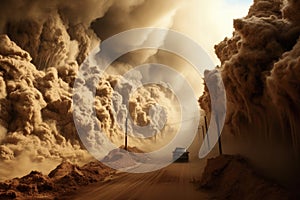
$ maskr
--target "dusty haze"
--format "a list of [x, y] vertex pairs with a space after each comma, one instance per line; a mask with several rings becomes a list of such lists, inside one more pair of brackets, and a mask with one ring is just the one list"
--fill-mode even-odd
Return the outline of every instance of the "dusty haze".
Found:
[[[65, 159], [77, 163], [83, 163], [91, 159], [90, 155], [85, 151], [79, 139], [74, 125], [72, 111], [72, 88], [79, 67], [92, 49], [108, 36], [125, 29], [143, 26], [158, 26], [169, 29], [173, 24], [173, 16], [181, 5], [180, 1], [164, 1], [163, 5], [154, 1], [137, 0], [124, 3], [119, 1], [90, 1], [74, 3], [74, 1], [49, 1], [45, 2], [37, 1], [1, 1], [0, 16], [0, 30], [2, 34], [0, 38], [0, 61], [1, 65], [0, 80], [0, 102], [1, 107], [0, 132], [1, 145], [0, 152], [1, 178], [5, 179], [25, 174], [34, 169], [46, 172]], [[98, 94], [95, 100], [95, 107], [98, 119], [101, 126], [114, 142], [119, 146], [123, 141], [123, 133], [112, 115], [113, 106], [118, 104], [118, 97], [112, 99], [113, 89], [121, 79], [120, 75], [108, 76], [100, 81], [97, 87]], [[137, 124], [149, 123], [149, 110], [150, 106], [165, 100], [167, 93], [153, 86], [150, 93], [146, 90], [142, 91], [144, 99], [138, 103], [135, 99], [131, 99], [132, 115]], [[115, 67], [117, 71], [127, 69], [128, 64], [121, 59]], [[157, 51], [152, 52], [142, 52], [143, 58], [139, 63], [154, 55]], [[147, 7], [156, 7], [159, 5], [159, 14], [151, 12], [144, 12]], [[172, 114], [174, 119], [170, 119], [177, 121], [176, 114]], [[170, 99], [164, 104], [170, 106]], [[141, 99], [140, 95], [136, 94], [136, 99]], [[151, 144], [151, 138], [146, 143]], [[125, 83], [122, 87], [132, 83]]]
[[[118, 1], [114, 0], [102, 1], [62, 1], [14, 0], [1, 2], [0, 15], [0, 96], [0, 164], [1, 168], [0, 177], [4, 179], [23, 175], [34, 169], [47, 172], [64, 159], [77, 163], [89, 161], [91, 157], [84, 149], [78, 138], [74, 125], [72, 111], [72, 87], [79, 67], [93, 48], [101, 41], [114, 34], [127, 29], [145, 26], [156, 26], [165, 28], [182, 27], [175, 22], [177, 12], [183, 5], [182, 1], [167, 0], [163, 1], [150, 0]], [[300, 30], [300, 1], [262, 0], [255, 0], [246, 17], [234, 21], [234, 32], [231, 38], [226, 38], [214, 48], [220, 60], [220, 69], [226, 89], [228, 104], [227, 125], [224, 131], [224, 153], [241, 153], [251, 158], [258, 166], [272, 177], [291, 183], [298, 179], [300, 145], [298, 115], [299, 111], [300, 46], [299, 38]], [[160, 51], [141, 51], [121, 58], [112, 65], [117, 75], [106, 75], [97, 86], [98, 94], [95, 105], [99, 122], [108, 135], [119, 145], [123, 138], [122, 134], [112, 116], [114, 86], [122, 79], [118, 73], [131, 68], [135, 64], [151, 61], [156, 61], [172, 65], [194, 79], [195, 84], [202, 88], [202, 80], [185, 70], [186, 62]], [[149, 124], [148, 105], [164, 100], [167, 93], [155, 87], [151, 89], [154, 95], [150, 95], [149, 88], [142, 91], [146, 97], [137, 103], [136, 99], [132, 99], [133, 116], [139, 124]], [[209, 112], [209, 96], [207, 91], [200, 100], [202, 108]], [[155, 96], [161, 97], [155, 100]], [[175, 123], [178, 119], [172, 119]], [[153, 11], [149, 11], [149, 6]]]
[[[255, 1], [248, 14], [245, 18], [233, 20], [235, 30], [231, 38], [227, 38], [215, 47], [216, 53], [220, 59], [221, 63], [220, 69], [226, 89], [228, 105], [226, 127], [224, 131], [224, 142], [228, 144], [225, 149], [228, 153], [240, 153], [247, 156], [269, 175], [292, 184], [299, 181], [299, 166], [300, 139], [299, 134], [300, 128], [299, 123], [300, 75], [299, 48], [300, 43], [299, 39], [300, 31], [299, 16], [300, 6], [299, 1], [262, 0]], [[200, 98], [200, 104], [208, 111], [210, 99], [207, 93]]]

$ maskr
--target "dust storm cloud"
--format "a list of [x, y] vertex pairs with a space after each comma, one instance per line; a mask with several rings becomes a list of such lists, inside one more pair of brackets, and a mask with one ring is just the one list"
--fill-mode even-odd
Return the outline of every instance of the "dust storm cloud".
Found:
[[[13, 0], [1, 2], [0, 13], [0, 30], [2, 34], [0, 38], [0, 137], [1, 143], [0, 147], [1, 169], [1, 177], [6, 178], [25, 174], [34, 168], [44, 171], [52, 168], [64, 159], [74, 162], [83, 162], [91, 157], [84, 149], [78, 138], [73, 120], [72, 101], [72, 88], [80, 65], [85, 59], [90, 51], [101, 41], [114, 34], [127, 29], [148, 26], [168, 28], [173, 26], [177, 9], [181, 7], [182, 1], [166, 0], [167, 1], [145, 0], [123, 1], [112, 0], [64, 1]], [[297, 118], [299, 111], [299, 76], [300, 33], [299, 14], [300, 6], [298, 1], [262, 0], [255, 0], [246, 17], [234, 21], [235, 30], [231, 38], [227, 38], [215, 47], [216, 53], [221, 62], [220, 69], [226, 90], [227, 100], [227, 126], [225, 131], [231, 132], [237, 138], [241, 137], [240, 146], [248, 145], [237, 150], [227, 150], [247, 154], [267, 169], [272, 168], [278, 173], [285, 169], [293, 175], [296, 166], [294, 161], [300, 148], [299, 125]], [[122, 99], [112, 91], [120, 81], [122, 77], [106, 75], [97, 86], [98, 95], [95, 99], [95, 108], [100, 125], [116, 143], [123, 139], [116, 120], [112, 117], [113, 105], [122, 111]], [[146, 116], [149, 105], [157, 103], [155, 97], [165, 98], [164, 94], [157, 92], [155, 86], [141, 91], [147, 97], [139, 101], [131, 98], [132, 116], [141, 124], [149, 124], [149, 116]], [[133, 66], [123, 63], [131, 60], [132, 64], [154, 61], [159, 57], [166, 63], [175, 63], [161, 52], [155, 57], [156, 51], [149, 52], [136, 52], [138, 56], [128, 55], [118, 60], [113, 67], [123, 69], [129, 69]], [[209, 113], [209, 96], [207, 91], [200, 100], [202, 107]], [[130, 87], [130, 83], [123, 83], [120, 88]], [[124, 116], [120, 116], [120, 121], [124, 122]], [[135, 96], [141, 99], [142, 93]], [[149, 7], [156, 12], [149, 12]]]
[[[232, 140], [237, 142], [229, 143], [227, 152], [241, 153], [249, 157], [268, 173], [277, 178], [297, 181], [299, 165], [300, 140], [299, 133], [300, 129], [299, 122], [300, 77], [299, 46], [300, 25], [299, 16], [300, 6], [299, 1], [262, 0], [254, 2], [246, 17], [234, 20], [234, 31], [231, 38], [225, 38], [222, 42], [215, 46], [215, 51], [221, 62], [220, 68], [227, 94], [227, 107], [226, 128], [224, 132], [234, 135]], [[203, 108], [209, 113], [209, 97], [207, 91], [199, 100]]]
[[[0, 175], [4, 179], [22, 175], [34, 169], [46, 172], [65, 159], [75, 163], [84, 163], [92, 158], [84, 149], [79, 139], [74, 125], [72, 105], [73, 85], [80, 65], [88, 55], [91, 50], [109, 35], [130, 28], [145, 26], [158, 26], [169, 29], [173, 23], [173, 17], [180, 5], [180, 1], [164, 1], [163, 5], [155, 1], [136, 0], [131, 2], [109, 0], [105, 1], [61, 1], [15, 0], [13, 1], [2, 1], [0, 11], [0, 61], [0, 106], [1, 110], [0, 125], [0, 165], [2, 169]], [[117, 120], [111, 115], [118, 105], [122, 110], [120, 99], [113, 91], [118, 83], [122, 88], [133, 83], [121, 83], [121, 77], [117, 75], [113, 76], [107, 75], [97, 85], [97, 96], [94, 103], [98, 120], [101, 126], [117, 145], [123, 140], [123, 134], [118, 126]], [[137, 124], [149, 123], [149, 108], [160, 100], [166, 99], [165, 94], [154, 86], [141, 91], [141, 94], [136, 94], [136, 99], [131, 99], [132, 115]], [[155, 17], [152, 12], [144, 12], [148, 6], [159, 9], [159, 14]], [[126, 64], [120, 60], [117, 67], [126, 69]], [[157, 52], [152, 52], [144, 56], [145, 60]], [[141, 98], [142, 93], [148, 95]], [[137, 98], [143, 100], [137, 103]]]

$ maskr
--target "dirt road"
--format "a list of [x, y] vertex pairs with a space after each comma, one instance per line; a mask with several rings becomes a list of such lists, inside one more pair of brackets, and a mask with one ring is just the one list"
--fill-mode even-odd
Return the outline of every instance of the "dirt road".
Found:
[[80, 189], [71, 195], [67, 195], [64, 199], [75, 199], [82, 200], [80, 199], [99, 200], [121, 200], [130, 199], [134, 200], [167, 199], [181, 199], [185, 200], [200, 199], [207, 199], [207, 195], [198, 191], [193, 183], [193, 179], [199, 179], [202, 169], [196, 166], [192, 163], [175, 163], [167, 167], [158, 171], [142, 174], [133, 174], [123, 173], [111, 180], [101, 183], [94, 184]]
[[[191, 200], [208, 199], [207, 194], [197, 190], [193, 181], [200, 178], [206, 164], [206, 160], [201, 160], [197, 158], [197, 152], [199, 149], [200, 142], [194, 142], [190, 149], [191, 155], [189, 163], [174, 163], [160, 170], [153, 172], [141, 174], [136, 174], [122, 173], [108, 181], [94, 184], [81, 188], [73, 193], [67, 195], [62, 199], [70, 199], [79, 200], [83, 199], [96, 200], [152, 200], [158, 199], [171, 200]], [[195, 138], [199, 141], [199, 135]]]

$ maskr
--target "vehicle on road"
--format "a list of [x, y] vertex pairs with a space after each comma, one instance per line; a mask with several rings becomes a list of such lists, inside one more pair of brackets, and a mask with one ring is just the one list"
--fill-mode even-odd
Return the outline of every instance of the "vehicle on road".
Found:
[[189, 162], [189, 153], [186, 148], [178, 147], [177, 146], [173, 152], [173, 160], [176, 162]]

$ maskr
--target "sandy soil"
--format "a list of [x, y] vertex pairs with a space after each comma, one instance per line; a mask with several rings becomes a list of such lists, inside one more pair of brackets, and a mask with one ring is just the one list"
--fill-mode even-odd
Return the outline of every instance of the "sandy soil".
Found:
[[185, 199], [189, 200], [198, 199], [247, 199], [251, 200], [262, 199], [269, 200], [296, 199], [286, 189], [275, 183], [262, 177], [248, 161], [240, 156], [233, 156], [226, 155], [218, 156], [218, 149], [216, 146], [206, 159], [199, 159], [197, 155], [201, 141], [201, 137], [198, 133], [193, 143], [189, 148], [190, 154], [190, 162], [186, 163], [174, 163], [160, 170], [148, 173], [138, 174], [119, 172], [114, 171], [98, 162], [92, 162], [81, 167], [65, 162], [61, 164], [47, 175], [35, 171], [21, 178], [17, 178], [4, 182], [0, 184], [0, 199], [62, 199], [67, 200], [72, 199], [79, 200], [83, 199], [96, 200], [123, 200], [127, 199], [142, 200], [163, 199], [170, 200]]
[[238, 155], [223, 155], [208, 160], [200, 182], [199, 183], [201, 191], [206, 191], [210, 193], [211, 199], [220, 199], [241, 200], [239, 199], [248, 200], [258, 200], [262, 199], [267, 200], [293, 200], [299, 199], [299, 194], [290, 190], [263, 176], [251, 165], [247, 159]]
[[185, 200], [202, 199], [247, 199], [252, 200], [263, 199], [267, 200], [282, 199], [297, 199], [281, 186], [261, 176], [247, 160], [240, 156], [227, 156], [229, 155], [218, 156], [218, 149], [216, 146], [206, 159], [198, 159], [197, 153], [199, 149], [201, 138], [198, 133], [194, 142], [189, 149], [190, 153], [190, 163], [174, 163], [160, 170], [153, 172], [141, 174], [136, 174], [122, 173], [109, 179], [104, 182], [100, 182], [85, 186], [75, 191], [64, 194], [60, 199], [75, 199], [79, 200], [83, 199], [96, 200], [121, 200], [125, 199], [140, 200], [164, 199], [168, 200], [187, 199]]
[[[112, 200], [134, 199], [135, 200], [170, 199], [174, 200], [181, 199], [191, 200], [196, 199], [209, 199], [208, 193], [199, 191], [196, 184], [200, 179], [206, 164], [206, 159], [198, 160], [198, 152], [200, 145], [201, 138], [198, 133], [193, 143], [189, 148], [190, 154], [190, 163], [174, 163], [160, 170], [153, 172], [141, 174], [120, 173], [119, 176], [109, 179], [105, 182], [100, 182], [81, 188], [74, 192], [68, 193], [58, 199], [70, 199], [79, 200], [83, 199], [96, 200], [100, 199], [105, 200], [107, 199]], [[209, 156], [210, 157], [218, 155], [216, 147]]]
[[37, 171], [33, 171], [29, 174], [20, 178], [16, 178], [2, 182], [0, 182], [0, 199], [6, 200], [11, 199], [21, 200], [28, 199], [45, 199], [43, 200], [55, 199], [65, 193], [69, 191], [73, 191], [77, 189], [81, 186], [88, 185], [92, 183], [102, 181], [106, 178], [114, 175], [115, 171], [105, 166], [99, 162], [91, 162], [81, 167], [75, 165], [68, 162], [64, 162], [59, 165], [47, 175], [41, 174], [43, 173]]
[[91, 199], [89, 200], [98, 199], [111, 199], [109, 200], [118, 199], [134, 199], [138, 200], [141, 199], [145, 200], [149, 199], [191, 199], [208, 199], [207, 194], [196, 190], [195, 181], [199, 179], [203, 170], [205, 164], [205, 160], [201, 160], [197, 161], [193, 161], [189, 163], [175, 163], [158, 171], [142, 174], [136, 174], [122, 173], [119, 177], [107, 181], [103, 183], [98, 183], [82, 188], [71, 194], [67, 194], [61, 199]]

